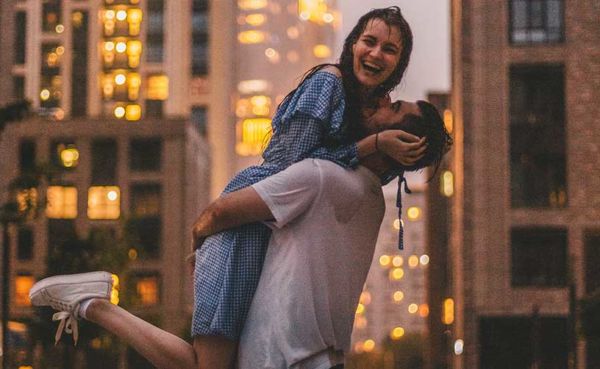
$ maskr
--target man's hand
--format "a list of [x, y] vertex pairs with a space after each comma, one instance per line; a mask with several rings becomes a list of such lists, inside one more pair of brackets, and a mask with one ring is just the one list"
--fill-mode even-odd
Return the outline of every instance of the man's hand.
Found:
[[394, 160], [405, 166], [409, 166], [413, 165], [422, 158], [427, 147], [426, 139], [425, 137], [421, 138], [401, 130], [386, 130], [378, 134], [377, 145], [378, 149]]

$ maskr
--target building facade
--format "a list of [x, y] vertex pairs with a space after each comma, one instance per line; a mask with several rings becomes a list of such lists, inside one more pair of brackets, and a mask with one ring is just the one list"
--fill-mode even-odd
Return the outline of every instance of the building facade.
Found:
[[425, 250], [426, 200], [426, 172], [407, 173], [406, 177], [412, 193], [408, 194], [403, 193], [403, 209], [402, 220], [404, 224], [404, 250], [398, 250], [398, 234], [400, 223], [396, 201], [398, 187], [396, 181], [383, 188], [386, 208], [369, 274], [357, 309], [353, 334], [353, 349], [355, 353], [377, 351], [381, 352], [386, 350], [385, 345], [391, 341], [396, 341], [400, 344], [404, 336], [410, 334], [423, 336], [426, 332], [426, 324], [429, 313], [429, 306], [426, 300], [425, 282], [430, 260]]
[[[183, 261], [189, 249], [189, 228], [203, 207], [219, 194], [237, 170], [260, 162], [260, 152], [268, 137], [271, 118], [278, 104], [311, 66], [336, 59], [332, 54], [334, 34], [342, 21], [333, 0], [176, 0], [7, 0], [0, 3], [1, 46], [0, 63], [0, 106], [24, 99], [30, 100], [34, 114], [25, 121], [8, 125], [0, 135], [0, 151], [4, 159], [0, 171], [1, 200], [5, 202], [16, 199], [24, 204], [35, 198], [48, 200], [41, 205], [39, 217], [9, 228], [10, 275], [1, 282], [9, 287], [10, 332], [24, 332], [34, 313], [26, 294], [33, 282], [46, 274], [52, 249], [70, 235], [84, 238], [100, 229], [120, 237], [128, 226], [138, 236], [128, 247], [129, 269], [119, 276], [122, 283], [121, 301], [127, 301], [130, 309], [169, 331], [187, 337], [192, 304], [191, 283]], [[11, 181], [41, 163], [52, 164], [62, 174], [33, 191], [9, 191]], [[41, 366], [39, 351], [18, 348], [19, 365]], [[131, 351], [121, 354], [115, 366], [140, 368], [148, 365]], [[88, 362], [79, 361], [79, 367], [95, 367], [94, 355], [88, 355]], [[102, 346], [96, 340], [89, 345]]]
[[594, 337], [579, 334], [591, 327], [579, 313], [597, 292], [600, 217], [598, 211], [600, 193], [598, 147], [600, 127], [597, 120], [600, 80], [600, 31], [597, 20], [600, 14], [600, 4], [596, 1], [569, 2], [560, 0], [513, 0], [504, 2], [472, 0], [452, 0], [452, 27], [453, 67], [451, 105], [454, 118], [454, 145], [451, 169], [454, 190], [450, 200], [451, 209], [448, 259], [451, 295], [455, 309], [452, 323], [447, 326], [447, 347], [438, 347], [437, 360], [431, 368], [594, 368], [599, 366]]

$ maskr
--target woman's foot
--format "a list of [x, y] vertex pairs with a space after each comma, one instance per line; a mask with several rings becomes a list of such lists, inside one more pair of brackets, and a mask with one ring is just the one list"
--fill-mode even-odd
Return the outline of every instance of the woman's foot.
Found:
[[49, 306], [59, 311], [53, 315], [53, 320], [61, 320], [55, 338], [55, 343], [58, 343], [64, 329], [67, 333], [72, 333], [76, 345], [78, 337], [78, 329], [77, 320], [80, 316], [80, 306], [83, 301], [97, 298], [110, 300], [113, 286], [113, 278], [111, 273], [101, 271], [86, 273], [55, 276], [43, 279], [36, 283], [31, 289], [29, 295], [31, 301], [34, 306]]

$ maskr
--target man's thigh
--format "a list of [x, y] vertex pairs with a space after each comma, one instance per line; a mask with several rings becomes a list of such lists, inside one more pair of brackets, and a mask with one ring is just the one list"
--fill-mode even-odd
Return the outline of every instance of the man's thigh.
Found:
[[236, 360], [238, 342], [217, 336], [195, 336], [193, 342], [193, 347], [196, 354], [197, 362], [197, 369], [234, 369]]

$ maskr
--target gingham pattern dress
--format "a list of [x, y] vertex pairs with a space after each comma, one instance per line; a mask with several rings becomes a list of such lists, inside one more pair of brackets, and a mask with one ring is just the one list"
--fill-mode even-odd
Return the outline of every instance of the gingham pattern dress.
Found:
[[[224, 193], [232, 192], [253, 184], [286, 168], [292, 164], [307, 158], [317, 158], [329, 160], [349, 169], [358, 165], [356, 144], [342, 144], [344, 133], [343, 117], [345, 104], [342, 78], [321, 70], [305, 81], [288, 100], [281, 105], [272, 121], [273, 135], [269, 144], [263, 155], [264, 161], [263, 165], [250, 167], [238, 173], [226, 187]], [[196, 251], [196, 264], [194, 276], [194, 309], [192, 325], [192, 336], [205, 335], [218, 335], [234, 340], [239, 339], [260, 275], [271, 231], [261, 223], [254, 223], [216, 234], [206, 239], [201, 248]], [[325, 144], [332, 142], [339, 144], [335, 145]]]

